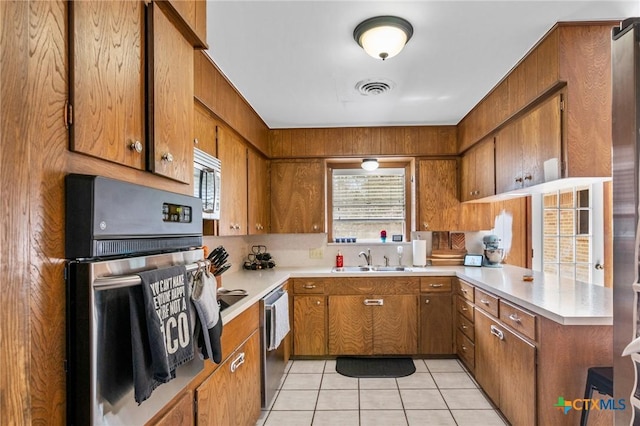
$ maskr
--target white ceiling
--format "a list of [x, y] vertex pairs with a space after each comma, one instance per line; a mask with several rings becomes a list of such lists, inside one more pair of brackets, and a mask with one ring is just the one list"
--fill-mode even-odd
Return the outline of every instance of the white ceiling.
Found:
[[[640, 1], [434, 1], [279, 1], [209, 0], [207, 6], [209, 55], [270, 128], [457, 124], [557, 21], [620, 19], [640, 15]], [[379, 15], [396, 15], [411, 21], [415, 33], [400, 55], [383, 62], [368, 56], [353, 39], [353, 30], [362, 20]], [[356, 83], [365, 79], [393, 81], [395, 87], [389, 92], [375, 96], [362, 96], [355, 88]]]

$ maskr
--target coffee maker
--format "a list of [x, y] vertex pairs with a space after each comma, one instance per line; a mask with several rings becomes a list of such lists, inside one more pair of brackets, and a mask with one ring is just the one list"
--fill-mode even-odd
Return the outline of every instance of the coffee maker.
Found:
[[504, 253], [503, 249], [499, 247], [500, 238], [496, 235], [487, 235], [483, 237], [483, 245], [485, 246], [483, 260], [483, 266], [490, 267], [501, 267], [501, 263], [503, 259]]

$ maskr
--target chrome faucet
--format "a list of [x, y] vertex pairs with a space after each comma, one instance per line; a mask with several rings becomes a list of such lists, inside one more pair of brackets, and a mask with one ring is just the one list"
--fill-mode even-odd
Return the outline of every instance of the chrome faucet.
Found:
[[385, 266], [388, 267], [389, 265], [389, 257], [385, 255], [383, 257], [385, 262]]
[[371, 266], [371, 256], [370, 249], [367, 249], [367, 253], [366, 253], [363, 251], [359, 253], [359, 256], [363, 256], [366, 262], [367, 266]]

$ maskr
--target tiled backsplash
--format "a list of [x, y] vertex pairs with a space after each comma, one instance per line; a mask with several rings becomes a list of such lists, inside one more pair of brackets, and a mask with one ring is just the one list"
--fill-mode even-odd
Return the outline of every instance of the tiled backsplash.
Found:
[[[270, 234], [265, 235], [230, 237], [218, 237], [204, 236], [204, 244], [212, 249], [222, 244], [230, 255], [229, 260], [232, 264], [231, 271], [239, 270], [247, 259], [253, 245], [265, 245], [275, 262], [276, 266], [287, 267], [330, 267], [335, 266], [335, 258], [339, 249], [344, 257], [344, 266], [351, 266], [365, 264], [364, 258], [358, 256], [361, 251], [371, 250], [373, 265], [384, 265], [384, 256], [389, 257], [389, 264], [393, 266], [399, 264], [397, 246], [403, 246], [402, 265], [413, 265], [412, 246], [411, 242], [396, 243], [387, 241], [386, 243], [377, 242], [371, 243], [327, 243], [327, 234]], [[467, 252], [483, 254], [482, 237], [489, 232], [465, 232]], [[416, 232], [412, 237], [427, 240], [427, 256], [431, 253], [431, 232]], [[322, 258], [310, 258], [311, 250], [322, 253]]]

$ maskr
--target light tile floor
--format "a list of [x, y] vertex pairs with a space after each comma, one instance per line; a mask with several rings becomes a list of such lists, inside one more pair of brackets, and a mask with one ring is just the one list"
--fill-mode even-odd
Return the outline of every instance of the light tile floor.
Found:
[[416, 372], [410, 376], [401, 378], [353, 378], [340, 375], [335, 369], [335, 360], [296, 360], [289, 363], [280, 388], [269, 410], [262, 411], [257, 426], [299, 426], [306, 425], [355, 426], [436, 425], [481, 426], [506, 425], [504, 421], [462, 365], [456, 359], [415, 359]]

